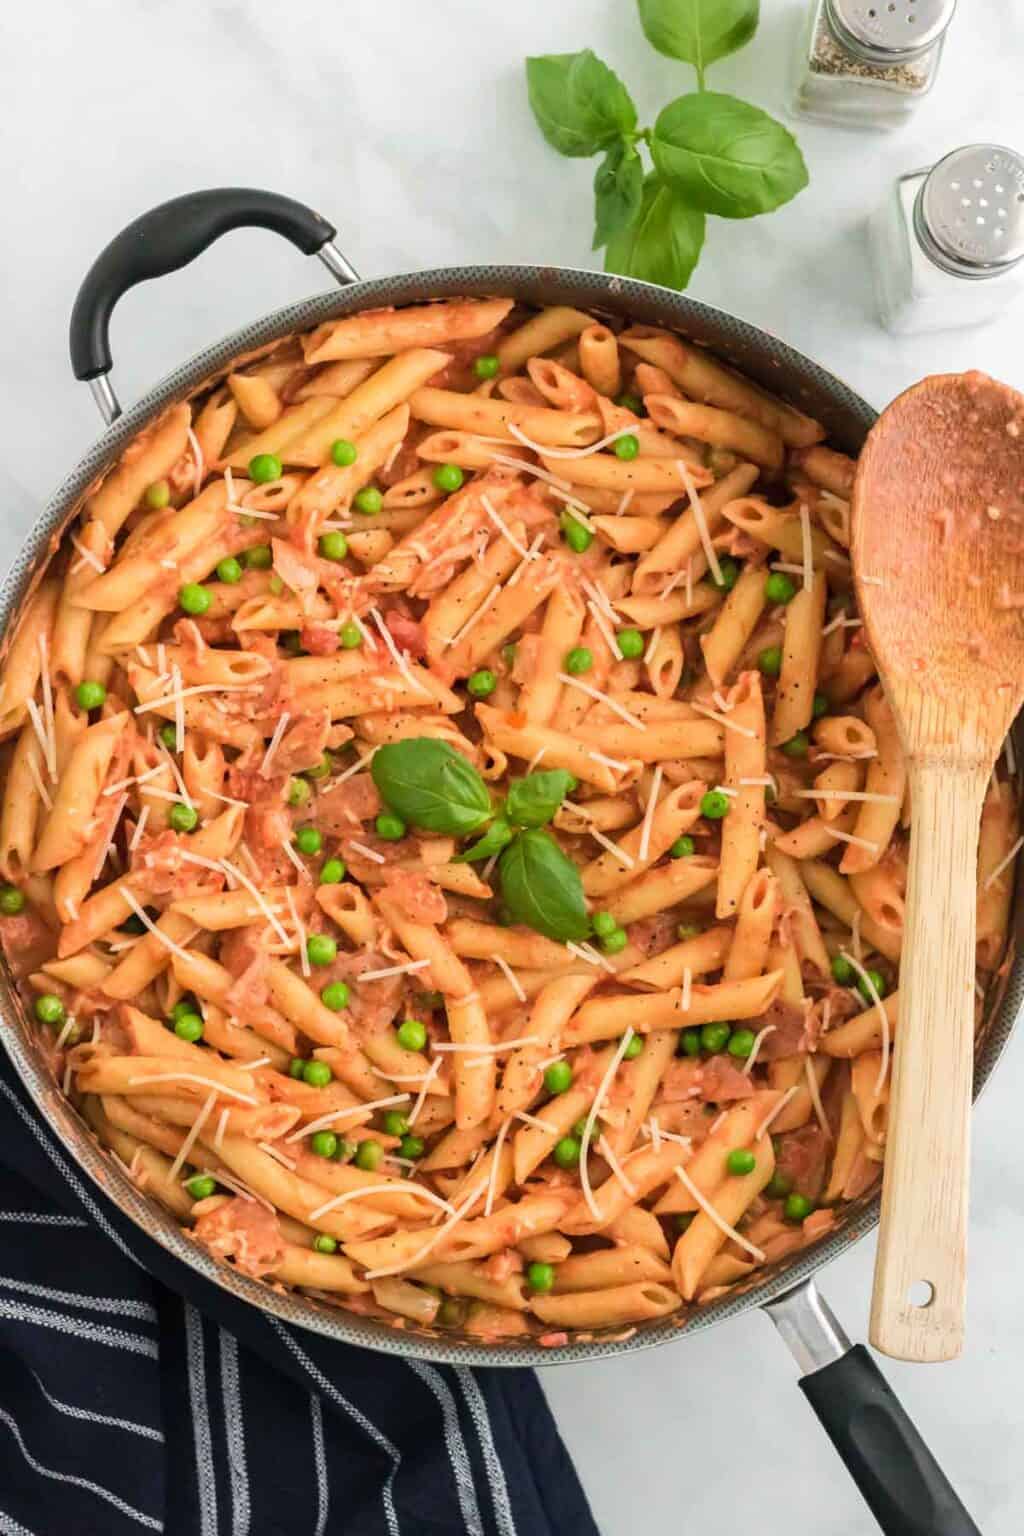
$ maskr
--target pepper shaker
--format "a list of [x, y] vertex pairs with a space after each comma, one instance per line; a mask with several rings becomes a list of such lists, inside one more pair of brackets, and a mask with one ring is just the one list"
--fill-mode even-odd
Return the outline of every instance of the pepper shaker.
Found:
[[989, 143], [958, 148], [930, 168], [901, 176], [868, 226], [876, 297], [883, 324], [892, 332], [905, 333], [961, 327], [998, 318], [1024, 288], [1024, 156], [1010, 149]]
[[900, 125], [911, 115], [930, 90], [936, 78], [946, 31], [955, 12], [956, 0], [813, 0], [806, 24], [801, 30], [792, 105], [795, 114], [857, 128], [889, 129]]

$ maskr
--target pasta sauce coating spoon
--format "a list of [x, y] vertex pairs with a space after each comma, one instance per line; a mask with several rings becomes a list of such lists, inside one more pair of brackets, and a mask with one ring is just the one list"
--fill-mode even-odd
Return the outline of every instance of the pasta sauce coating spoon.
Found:
[[856, 472], [851, 511], [855, 584], [867, 635], [891, 704], [907, 761], [913, 810], [900, 989], [879, 1237], [870, 1324], [871, 1343], [890, 1356], [918, 1361], [953, 1359], [963, 1348], [970, 1122], [975, 1015], [976, 872], [981, 804], [998, 755], [1024, 697], [1024, 396], [978, 372], [930, 377], [903, 393], [884, 411], [869, 435]]

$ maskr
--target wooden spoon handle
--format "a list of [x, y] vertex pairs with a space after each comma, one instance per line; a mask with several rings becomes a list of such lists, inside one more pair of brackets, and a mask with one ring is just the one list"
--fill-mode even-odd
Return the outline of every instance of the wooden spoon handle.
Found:
[[913, 815], [898, 1019], [888, 1124], [881, 1217], [870, 1322], [871, 1344], [892, 1357], [922, 1362], [952, 1359], [962, 1350], [964, 1322], [970, 1122], [975, 1006], [976, 869], [981, 802], [988, 776], [987, 769], [911, 763]]

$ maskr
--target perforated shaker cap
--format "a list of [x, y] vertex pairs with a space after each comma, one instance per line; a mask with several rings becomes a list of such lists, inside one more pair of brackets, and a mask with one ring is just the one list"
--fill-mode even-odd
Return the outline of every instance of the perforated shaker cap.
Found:
[[918, 240], [928, 256], [945, 271], [968, 278], [988, 278], [1006, 271], [1024, 258], [1024, 155], [999, 145], [975, 144], [953, 151], [932, 167], [915, 200], [914, 225]]
[[940, 40], [952, 20], [957, 0], [825, 0], [826, 14], [838, 41], [852, 54], [869, 62], [891, 65], [914, 59]]

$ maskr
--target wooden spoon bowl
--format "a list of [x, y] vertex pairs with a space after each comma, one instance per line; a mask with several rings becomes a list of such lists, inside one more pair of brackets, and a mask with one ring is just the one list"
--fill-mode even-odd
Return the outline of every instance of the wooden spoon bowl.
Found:
[[875, 423], [859, 461], [851, 507], [855, 584], [868, 638], [895, 716], [908, 764], [913, 812], [900, 993], [870, 1337], [877, 1348], [902, 1359], [950, 1359], [962, 1349], [965, 1292], [969, 1133], [975, 1012], [976, 867], [981, 804], [994, 764], [1024, 697], [1024, 397], [981, 373], [929, 377], [897, 398]]

